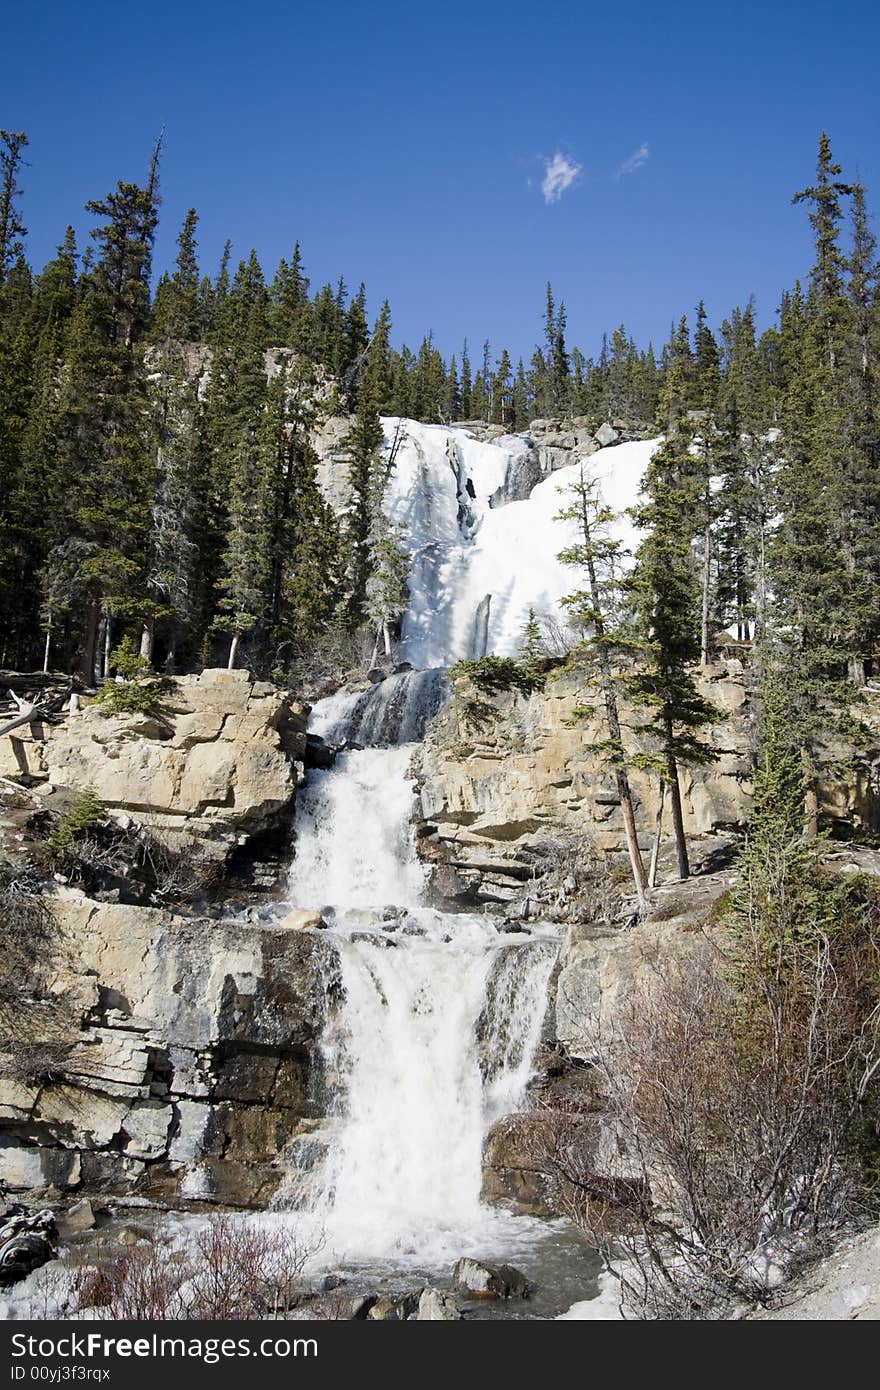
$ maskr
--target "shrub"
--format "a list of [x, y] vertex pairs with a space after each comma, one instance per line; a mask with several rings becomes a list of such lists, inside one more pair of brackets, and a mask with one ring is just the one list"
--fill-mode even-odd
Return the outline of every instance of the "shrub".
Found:
[[150, 662], [136, 652], [131, 637], [125, 636], [111, 655], [109, 663], [109, 669], [125, 681], [134, 681], [151, 677], [154, 673]]
[[305, 1266], [319, 1244], [305, 1245], [293, 1231], [263, 1229], [235, 1215], [213, 1215], [181, 1249], [163, 1237], [110, 1254], [98, 1263], [80, 1266], [73, 1283], [79, 1308], [101, 1308], [113, 1320], [244, 1320], [284, 1316], [300, 1297], [299, 1280]]
[[55, 921], [44, 900], [32, 893], [20, 890], [14, 882], [0, 892], [0, 1047], [2, 1074], [24, 1082], [42, 1082], [61, 1070], [75, 1038], [76, 1024], [65, 999], [56, 999], [50, 991], [57, 966], [59, 944]]
[[108, 681], [102, 684], [98, 692], [90, 702], [90, 707], [94, 707], [107, 716], [119, 714], [135, 714], [155, 716], [162, 712], [162, 693], [165, 683], [158, 679], [149, 683]]
[[61, 862], [69, 858], [73, 853], [77, 844], [85, 835], [103, 822], [106, 814], [105, 807], [98, 797], [93, 787], [89, 785], [79, 796], [69, 811], [62, 815], [47, 837], [47, 845], [52, 856], [56, 861]]
[[453, 681], [466, 677], [480, 689], [486, 691], [513, 689], [528, 693], [542, 686], [544, 678], [542, 673], [514, 659], [491, 656], [487, 656], [473, 660], [462, 660], [450, 669], [450, 676]]

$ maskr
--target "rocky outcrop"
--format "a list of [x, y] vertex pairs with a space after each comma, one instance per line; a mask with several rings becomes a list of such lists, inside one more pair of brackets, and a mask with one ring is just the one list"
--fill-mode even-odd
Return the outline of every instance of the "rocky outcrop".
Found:
[[199, 675], [176, 678], [160, 695], [155, 714], [107, 714], [100, 702], [88, 704], [56, 725], [43, 722], [0, 740], [0, 775], [23, 775], [50, 793], [59, 788], [77, 792], [90, 785], [109, 810], [132, 818], [174, 847], [184, 837], [197, 840], [218, 859], [247, 837], [281, 823], [305, 774], [307, 708], [271, 684], [253, 681], [246, 670], [207, 669]]
[[[485, 690], [466, 677], [457, 678], [451, 696], [429, 728], [418, 765], [422, 820], [417, 830], [421, 856], [433, 866], [434, 889], [441, 898], [518, 904], [523, 916], [547, 915], [548, 902], [530, 901], [541, 873], [562, 861], [565, 844], [576, 845], [575, 860], [612, 863], [625, 857], [624, 829], [616, 785], [601, 751], [606, 735], [599, 693], [575, 672], [549, 673], [544, 688], [527, 695], [517, 689]], [[738, 657], [730, 657], [700, 670], [696, 685], [724, 716], [701, 733], [717, 754], [714, 762], [680, 769], [685, 832], [691, 841], [703, 842], [700, 855], [711, 855], [745, 827], [751, 810], [752, 727], [749, 677]], [[843, 836], [880, 827], [880, 702], [869, 693], [856, 711], [875, 747], [857, 749], [829, 731], [824, 779], [819, 788], [822, 816], [830, 831]], [[646, 854], [651, 849], [657, 819], [658, 776], [632, 765], [630, 772], [640, 842]], [[639, 728], [646, 716], [621, 706], [627, 750], [632, 756], [651, 753], [655, 745]]]
[[[586, 415], [573, 417], [537, 418], [531, 421], [521, 436], [531, 444], [537, 471], [532, 483], [559, 469], [581, 461], [589, 457], [601, 448], [634, 440], [651, 438], [656, 435], [656, 426], [651, 423], [616, 418], [612, 421], [604, 421], [597, 427]], [[457, 427], [463, 428], [477, 439], [494, 441], [510, 433], [506, 427], [479, 420], [457, 422]]]
[[[0, 1183], [13, 1192], [50, 1187], [66, 1192], [132, 1193], [177, 1203], [192, 1199], [241, 1206], [263, 1206], [289, 1173], [284, 1151], [311, 1128], [323, 1111], [321, 1061], [316, 1045], [338, 989], [338, 960], [324, 933], [233, 921], [197, 920], [153, 909], [97, 903], [66, 888], [51, 900], [62, 947], [54, 992], [80, 1019], [63, 1059], [38, 1079], [0, 1080]], [[0, 1074], [13, 1077], [15, 1058], [0, 1058]]]
[[[614, 779], [597, 748], [606, 740], [597, 692], [574, 673], [551, 674], [544, 689], [527, 695], [515, 689], [487, 693], [465, 678], [457, 681], [451, 698], [431, 726], [421, 754], [419, 773], [422, 817], [420, 840], [422, 857], [435, 864], [434, 886], [442, 896], [505, 902], [527, 899], [542, 844], [574, 834], [584, 855], [617, 856], [625, 847], [622, 817]], [[742, 826], [750, 808], [749, 695], [740, 661], [733, 659], [706, 669], [699, 688], [728, 716], [706, 732], [707, 739], [718, 751], [718, 760], [706, 766], [683, 770], [682, 789], [686, 833], [692, 837], [711, 836]], [[657, 807], [657, 778], [634, 768], [631, 775], [640, 835], [645, 851], [650, 848]], [[648, 737], [631, 730], [640, 721], [625, 710], [630, 751], [649, 751]], [[590, 713], [581, 718], [574, 712], [585, 707]]]

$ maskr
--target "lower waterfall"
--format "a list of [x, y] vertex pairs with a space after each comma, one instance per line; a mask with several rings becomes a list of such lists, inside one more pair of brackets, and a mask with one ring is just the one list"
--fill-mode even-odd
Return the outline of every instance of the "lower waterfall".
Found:
[[[329, 1088], [334, 1095], [325, 1158], [308, 1174], [312, 1184], [307, 1201], [325, 1237], [325, 1254], [345, 1264], [439, 1266], [466, 1254], [504, 1255], [533, 1238], [540, 1223], [487, 1207], [480, 1202], [482, 1145], [487, 1128], [503, 1114], [522, 1108], [546, 1009], [547, 988], [559, 945], [551, 931], [507, 934], [487, 915], [439, 912], [423, 904], [424, 872], [416, 856], [411, 833], [413, 787], [409, 766], [416, 744], [343, 752], [332, 770], [312, 774], [297, 806], [296, 847], [287, 896], [295, 906], [321, 908], [336, 943], [341, 970], [342, 998], [332, 1015], [322, 1044]], [[342, 718], [341, 701], [336, 696], [314, 712], [313, 727]]]

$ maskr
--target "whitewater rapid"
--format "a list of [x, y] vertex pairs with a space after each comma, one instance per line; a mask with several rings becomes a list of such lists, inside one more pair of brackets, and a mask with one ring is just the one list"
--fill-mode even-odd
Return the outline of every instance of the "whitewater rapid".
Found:
[[[388, 744], [342, 752], [331, 770], [312, 773], [297, 803], [295, 849], [286, 894], [291, 905], [321, 908], [336, 949], [342, 992], [322, 1040], [324, 1072], [336, 1080], [323, 1160], [315, 1166], [310, 1151], [307, 1206], [324, 1239], [324, 1255], [343, 1265], [443, 1267], [464, 1254], [503, 1256], [546, 1235], [546, 1226], [490, 1208], [481, 1202], [483, 1140], [493, 1121], [524, 1106], [547, 1005], [547, 990], [559, 943], [552, 928], [508, 934], [496, 920], [480, 914], [442, 912], [425, 905], [425, 870], [417, 857], [412, 834], [414, 787], [410, 767], [416, 744], [393, 742], [395, 716], [398, 734], [411, 728], [439, 698], [439, 689], [407, 672], [362, 696], [339, 695], [316, 705], [310, 728], [343, 732], [372, 727]], [[302, 1187], [302, 1175], [293, 1172], [289, 1192]]]

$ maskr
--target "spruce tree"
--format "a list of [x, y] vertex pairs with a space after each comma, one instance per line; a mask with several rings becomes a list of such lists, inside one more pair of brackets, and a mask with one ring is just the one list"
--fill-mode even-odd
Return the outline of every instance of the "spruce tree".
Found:
[[24, 161], [23, 151], [28, 145], [28, 138], [24, 132], [13, 132], [0, 129], [0, 285], [4, 281], [12, 265], [22, 254], [22, 239], [27, 231], [18, 206], [18, 200], [22, 191], [18, 181]]
[[81, 651], [81, 670], [89, 680], [96, 670], [99, 627], [103, 624], [105, 653], [110, 651], [112, 619], [117, 616], [127, 619], [145, 613], [151, 605], [144, 584], [144, 565], [153, 485], [146, 370], [143, 343], [149, 319], [149, 279], [158, 205], [158, 145], [144, 187], [123, 181], [104, 199], [87, 203], [87, 210], [106, 220], [90, 234], [98, 247], [97, 259], [81, 278], [79, 295], [66, 334], [61, 413], [60, 444], [70, 518], [85, 546], [80, 583], [87, 596]]
[[384, 435], [379, 416], [376, 384], [369, 370], [363, 375], [354, 419], [347, 443], [349, 470], [350, 497], [347, 516], [347, 539], [349, 562], [347, 612], [349, 623], [354, 629], [363, 622], [366, 615], [367, 584], [371, 571], [370, 541], [383, 496], [385, 479], [381, 453]]
[[[623, 742], [618, 699], [621, 659], [631, 647], [620, 612], [620, 570], [622, 546], [608, 532], [614, 514], [601, 502], [596, 481], [588, 476], [582, 464], [578, 480], [567, 488], [572, 502], [556, 518], [576, 525], [578, 541], [560, 552], [559, 559], [579, 571], [584, 584], [561, 601], [581, 633], [580, 655], [595, 664], [595, 679], [602, 697], [607, 737], [601, 749], [614, 776], [622, 814], [634, 886], [641, 910], [647, 902], [647, 880], [638, 840], [633, 797], [627, 770], [627, 755]], [[587, 709], [577, 709], [576, 716], [592, 713]]]
[[679, 876], [687, 879], [690, 871], [684, 827], [679, 767], [712, 761], [718, 755], [697, 736], [703, 726], [722, 717], [719, 711], [698, 693], [690, 667], [700, 658], [700, 590], [695, 571], [689, 526], [682, 526], [682, 519], [693, 516], [700, 503], [699, 478], [695, 478], [690, 450], [691, 433], [685, 417], [680, 414], [674, 379], [667, 406], [668, 418], [681, 420], [651, 459], [642, 487], [643, 501], [632, 510], [637, 526], [646, 533], [637, 551], [635, 565], [624, 584], [638, 624], [642, 644], [638, 668], [627, 682], [633, 700], [651, 712], [644, 730], [656, 739], [659, 751], [643, 761], [656, 770], [669, 788]]

